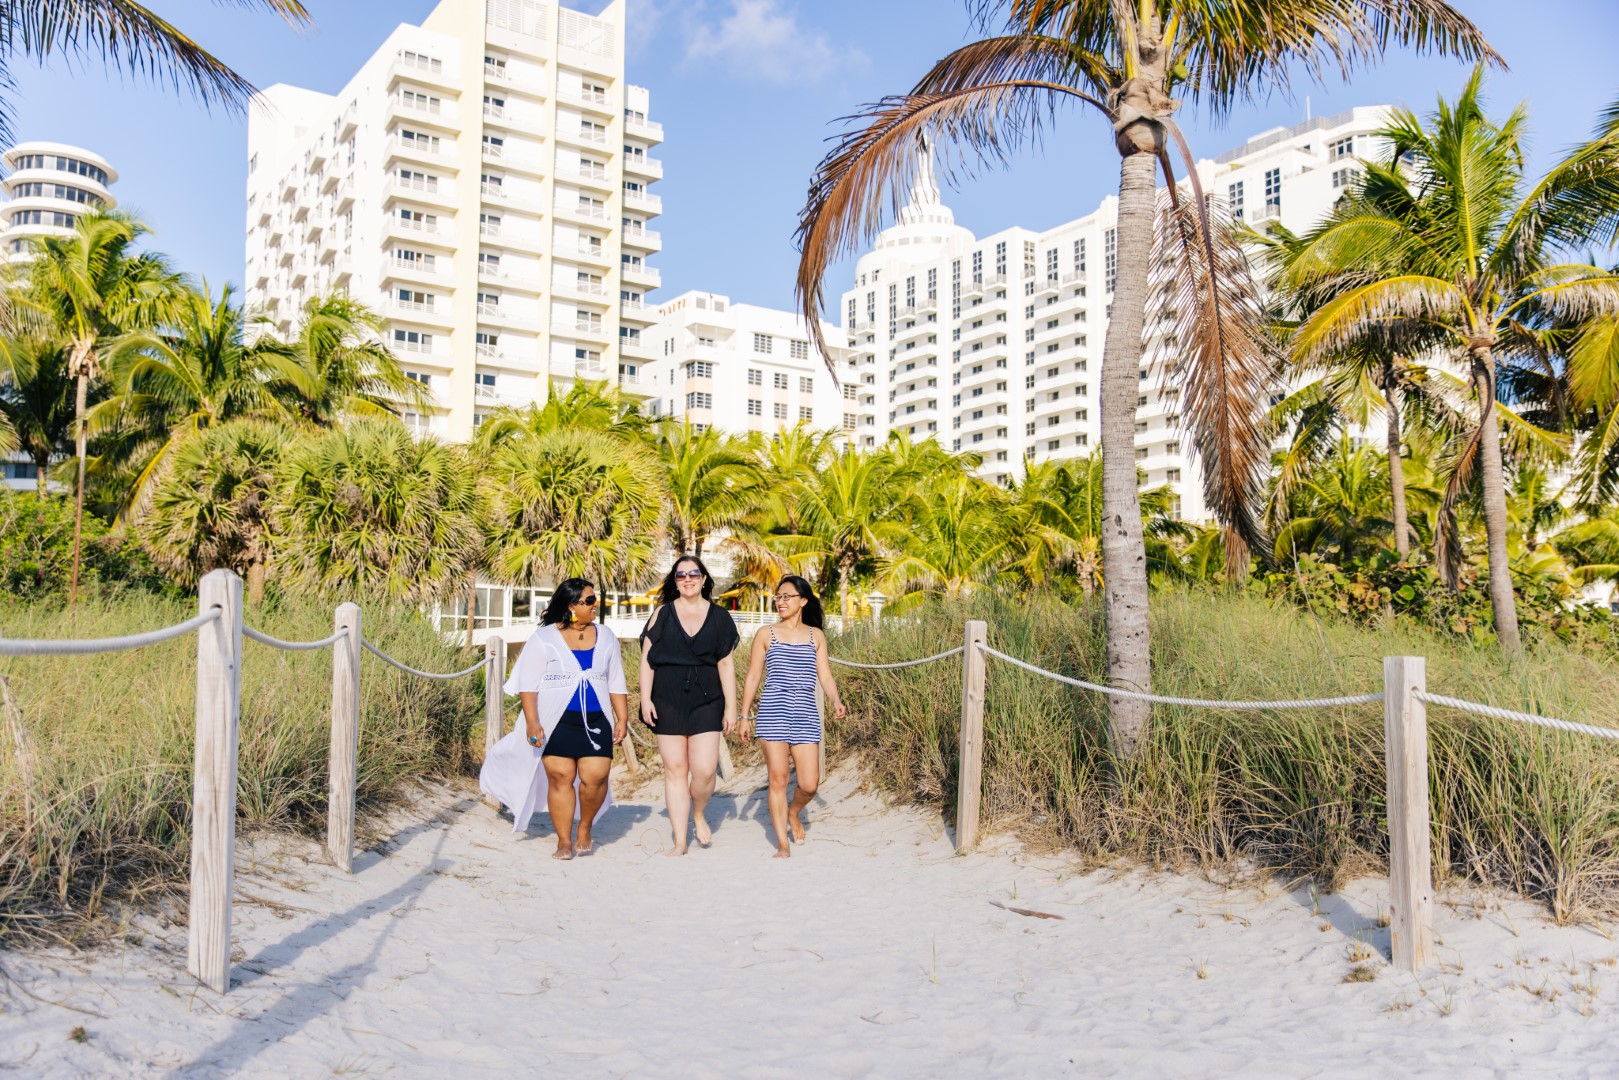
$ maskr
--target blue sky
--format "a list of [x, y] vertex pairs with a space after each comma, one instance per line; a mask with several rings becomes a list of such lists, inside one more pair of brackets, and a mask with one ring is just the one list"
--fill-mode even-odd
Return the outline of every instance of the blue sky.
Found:
[[[633, 0], [628, 79], [652, 89], [653, 117], [665, 125], [662, 219], [664, 298], [695, 287], [766, 306], [790, 307], [796, 258], [791, 239], [809, 177], [836, 119], [885, 94], [902, 92], [936, 59], [976, 35], [963, 0]], [[212, 284], [241, 281], [246, 124], [239, 116], [206, 112], [190, 99], [145, 83], [58, 63], [43, 69], [20, 67], [13, 97], [17, 136], [78, 143], [104, 154], [120, 170], [119, 198], [154, 227], [154, 245]], [[1512, 70], [1493, 76], [1489, 98], [1498, 112], [1528, 100], [1536, 168], [1589, 131], [1598, 110], [1619, 96], [1613, 49], [1619, 38], [1619, 4], [1611, 0], [1456, 0], [1506, 56]], [[308, 0], [317, 28], [297, 34], [271, 18], [200, 0], [147, 0], [152, 6], [259, 85], [288, 82], [328, 92], [338, 89], [399, 21], [418, 22], [435, 0]], [[1023, 153], [1011, 171], [986, 173], [944, 193], [959, 221], [981, 235], [1016, 224], [1043, 229], [1089, 212], [1117, 183], [1118, 159], [1099, 120], [1075, 110], [1064, 114], [1039, 147]], [[1440, 92], [1453, 95], [1467, 73], [1461, 64], [1398, 53], [1376, 69], [1322, 86], [1299, 82], [1295, 95], [1241, 108], [1219, 125], [1189, 110], [1182, 116], [1197, 156], [1213, 156], [1262, 129], [1303, 119], [1307, 105], [1317, 116], [1360, 104], [1401, 103], [1426, 111]], [[845, 287], [846, 271], [835, 271], [831, 295]], [[599, 11], [600, 0], [569, 5]]]

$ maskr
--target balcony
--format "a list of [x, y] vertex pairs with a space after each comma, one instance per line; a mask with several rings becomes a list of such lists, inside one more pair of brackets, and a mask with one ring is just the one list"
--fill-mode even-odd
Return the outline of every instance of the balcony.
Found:
[[570, 129], [565, 127], [557, 130], [556, 137], [559, 142], [565, 142], [590, 146], [608, 146], [608, 137], [607, 132], [584, 128]]
[[1086, 270], [1082, 269], [1065, 273], [1062, 277], [1062, 283], [1065, 287], [1071, 285], [1081, 285], [1086, 283], [1088, 275]]
[[417, 139], [407, 139], [396, 136], [389, 141], [389, 159], [400, 158], [428, 163], [444, 168], [455, 168], [450, 155], [444, 152], [443, 144]]
[[484, 120], [504, 124], [506, 121], [507, 111], [504, 106], [490, 103], [485, 103], [482, 108], [482, 116]]
[[337, 137], [340, 141], [346, 139], [354, 133], [357, 127], [358, 113], [357, 106], [352, 104], [344, 109], [337, 122], [338, 133]]
[[579, 243], [575, 249], [574, 260], [604, 267], [611, 267], [614, 263], [614, 259], [604, 245], [592, 245], [585, 243]]
[[555, 213], [561, 216], [596, 222], [609, 222], [613, 219], [605, 206], [570, 204], [559, 200], [555, 205]]
[[566, 178], [577, 181], [597, 189], [610, 190], [614, 187], [614, 182], [606, 168], [602, 166], [583, 166], [563, 173]]
[[658, 288], [661, 284], [661, 272], [656, 268], [641, 265], [621, 264], [621, 272], [623, 279], [626, 283], [640, 285], [647, 288]]
[[607, 93], [576, 87], [559, 89], [558, 98], [563, 101], [584, 107], [593, 112], [610, 115], [613, 111], [610, 106], [610, 99]]
[[627, 174], [661, 179], [664, 174], [664, 166], [661, 160], [640, 155], [628, 154], [624, 156], [624, 167]]
[[623, 193], [623, 205], [626, 210], [633, 210], [653, 214], [660, 214], [662, 210], [662, 201], [661, 196], [644, 191], [637, 192], [626, 190]]
[[409, 100], [401, 94], [395, 94], [390, 100], [390, 112], [403, 119], [453, 131], [458, 129], [458, 116], [453, 102], [447, 104], [440, 100]]
[[645, 119], [626, 116], [624, 120], [624, 128], [627, 135], [655, 142], [662, 142], [664, 137], [663, 127], [660, 123]]
[[443, 64], [420, 56], [408, 60], [401, 52], [389, 69], [389, 85], [390, 89], [400, 81], [406, 81], [425, 84], [437, 87], [455, 89], [458, 85], [457, 80], [445, 71]]
[[[572, 335], [604, 343], [609, 340], [609, 328], [599, 321], [580, 319], [576, 319], [572, 326]], [[560, 331], [566, 333], [566, 329]]]
[[662, 247], [661, 232], [642, 228], [626, 228], [622, 230], [623, 241], [625, 245], [649, 251], [660, 251]]

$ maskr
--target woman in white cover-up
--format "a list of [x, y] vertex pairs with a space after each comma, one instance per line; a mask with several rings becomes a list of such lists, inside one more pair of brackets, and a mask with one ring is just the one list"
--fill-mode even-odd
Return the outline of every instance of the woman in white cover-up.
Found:
[[[608, 781], [614, 746], [627, 735], [627, 689], [618, 639], [606, 626], [595, 623], [597, 596], [593, 583], [579, 577], [560, 583], [504, 686], [504, 694], [519, 696], [524, 721], [492, 748], [480, 773], [480, 789], [512, 810], [515, 834], [523, 832], [543, 801], [551, 816], [558, 837], [555, 858], [566, 859], [592, 851], [591, 827], [612, 802]], [[610, 701], [613, 717], [610, 729], [602, 705]]]

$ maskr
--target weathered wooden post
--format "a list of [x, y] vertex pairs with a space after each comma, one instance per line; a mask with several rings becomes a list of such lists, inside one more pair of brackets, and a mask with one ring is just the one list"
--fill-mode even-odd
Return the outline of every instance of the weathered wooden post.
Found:
[[362, 626], [360, 606], [349, 601], [339, 605], [334, 616], [334, 632], [347, 632], [333, 644], [332, 719], [329, 772], [327, 851], [334, 865], [347, 873], [351, 873], [355, 835], [355, 810], [357, 783], [357, 759], [361, 702], [360, 677]]
[[198, 630], [198, 651], [188, 959], [188, 971], [215, 992], [225, 993], [229, 985], [240, 695], [240, 666], [242, 651], [242, 580], [229, 570], [219, 569], [206, 574], [199, 584], [199, 614], [218, 609], [222, 616]]
[[506, 678], [505, 663], [506, 651], [503, 638], [491, 635], [486, 641], [485, 676], [485, 751], [486, 757], [504, 735], [504, 696], [503, 685]]
[[972, 849], [978, 839], [982, 779], [983, 723], [986, 657], [981, 648], [987, 637], [987, 622], [980, 620], [971, 620], [966, 623], [963, 677], [956, 834], [956, 851], [961, 854]]
[[1388, 825], [1390, 838], [1391, 958], [1396, 966], [1415, 973], [1435, 960], [1432, 932], [1432, 884], [1426, 704], [1415, 695], [1426, 690], [1425, 661], [1424, 657], [1390, 656], [1384, 662], [1384, 692]]

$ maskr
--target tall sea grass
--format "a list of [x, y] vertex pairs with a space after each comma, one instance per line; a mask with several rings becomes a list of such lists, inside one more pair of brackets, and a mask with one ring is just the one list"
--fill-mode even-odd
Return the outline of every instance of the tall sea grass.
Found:
[[[0, 659], [17, 710], [0, 738], [0, 936], [48, 928], [64, 934], [99, 912], [104, 898], [149, 896], [183, 883], [187, 868], [195, 725], [196, 638], [190, 636], [135, 651], [101, 655]], [[245, 641], [242, 680], [239, 771], [239, 825], [244, 828], [281, 827], [318, 831], [325, 823], [330, 726], [332, 651], [286, 652]], [[468, 769], [469, 728], [480, 718], [481, 677], [437, 683], [403, 675], [364, 655], [357, 798], [369, 804], [386, 799], [406, 777]], [[196, 605], [134, 593], [80, 604], [75, 613], [42, 604], [0, 608], [0, 636], [23, 638], [105, 637], [158, 628], [194, 615]], [[363, 604], [365, 636], [409, 664], [431, 670], [455, 670], [468, 665], [413, 609]], [[309, 603], [248, 610], [248, 623], [286, 640], [311, 640], [331, 633], [333, 606]]]
[[[1101, 861], [1123, 857], [1159, 867], [1195, 867], [1222, 874], [1257, 868], [1312, 877], [1330, 889], [1364, 873], [1386, 870], [1388, 851], [1381, 705], [1275, 713], [1155, 706], [1151, 734], [1136, 761], [1115, 762], [1106, 751], [1106, 706], [1099, 696], [990, 660], [986, 695], [983, 811], [988, 824]], [[1384, 655], [1425, 655], [1431, 691], [1587, 722], [1619, 726], [1619, 665], [1550, 644], [1511, 665], [1492, 648], [1474, 648], [1407, 626], [1371, 631], [1253, 598], [1172, 592], [1155, 593], [1153, 609], [1154, 690], [1169, 695], [1246, 701], [1322, 697], [1380, 691]], [[1508, 888], [1546, 903], [1560, 921], [1619, 916], [1619, 749], [1612, 742], [1435, 709], [1429, 715], [1434, 854], [1437, 874]], [[873, 781], [897, 797], [954, 810], [962, 664], [954, 660], [892, 672], [838, 671], [851, 716], [831, 731], [832, 750], [858, 750]], [[928, 654], [959, 644], [966, 618], [986, 619], [990, 645], [1056, 672], [1105, 682], [1105, 635], [1099, 606], [1083, 608], [1038, 599], [1012, 604], [991, 601], [936, 607], [872, 633], [848, 633], [833, 644], [837, 656], [880, 663]]]

